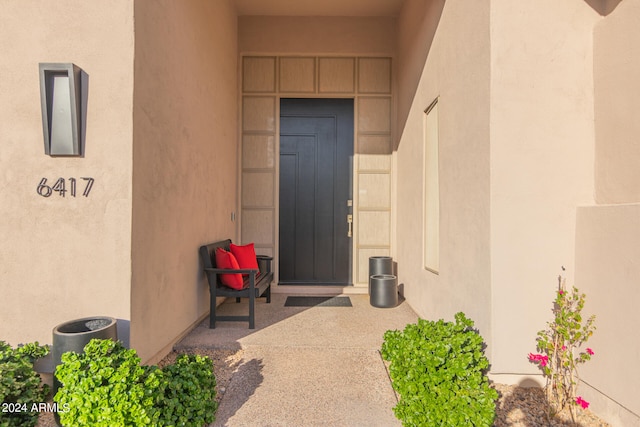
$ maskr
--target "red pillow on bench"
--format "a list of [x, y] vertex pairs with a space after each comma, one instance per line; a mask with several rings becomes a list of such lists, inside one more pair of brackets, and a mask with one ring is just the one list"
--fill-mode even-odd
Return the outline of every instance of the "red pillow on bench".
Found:
[[[230, 251], [235, 257], [241, 269], [259, 269], [254, 246], [254, 242], [243, 246], [236, 245], [232, 243], [230, 245]], [[256, 274], [259, 275], [259, 272]]]
[[[232, 253], [221, 248], [217, 248], [215, 253], [216, 265], [217, 268], [226, 269], [240, 269], [238, 262]], [[243, 289], [243, 280], [241, 274], [222, 274], [220, 279], [223, 285], [233, 289], [239, 290]]]

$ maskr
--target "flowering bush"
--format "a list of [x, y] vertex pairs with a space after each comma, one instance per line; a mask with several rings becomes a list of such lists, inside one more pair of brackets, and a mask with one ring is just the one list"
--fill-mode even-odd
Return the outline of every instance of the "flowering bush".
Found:
[[587, 409], [590, 404], [580, 396], [576, 396], [579, 380], [577, 366], [589, 360], [595, 353], [590, 347], [580, 352], [580, 348], [584, 345], [595, 329], [595, 316], [590, 316], [583, 325], [581, 312], [584, 306], [585, 294], [580, 294], [577, 288], [573, 287], [568, 293], [565, 288], [565, 280], [559, 276], [559, 284], [553, 310], [554, 320], [547, 323], [547, 329], [538, 332], [537, 343], [537, 349], [543, 354], [536, 354], [530, 353], [528, 357], [531, 362], [538, 365], [546, 378], [545, 392], [549, 406], [549, 415], [554, 416], [568, 405], [573, 420], [575, 423], [575, 410], [577, 406]]

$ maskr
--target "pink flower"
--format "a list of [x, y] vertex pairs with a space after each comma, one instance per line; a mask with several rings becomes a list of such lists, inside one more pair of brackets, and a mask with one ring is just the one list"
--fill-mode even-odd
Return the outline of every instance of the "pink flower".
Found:
[[563, 290], [559, 290], [558, 293], [559, 295], [563, 295], [564, 293], [564, 291]]
[[563, 345], [562, 347], [562, 351], [566, 351], [566, 346]]
[[580, 405], [583, 409], [587, 409], [589, 406], [589, 402], [585, 401], [581, 396], [578, 396], [575, 401], [576, 403], [576, 404]]
[[586, 352], [590, 355], [594, 355], [594, 353], [592, 349], [590, 348], [586, 348]]
[[542, 367], [546, 366], [548, 362], [548, 356], [539, 354], [535, 354], [529, 353], [528, 357], [531, 362], [539, 362]]

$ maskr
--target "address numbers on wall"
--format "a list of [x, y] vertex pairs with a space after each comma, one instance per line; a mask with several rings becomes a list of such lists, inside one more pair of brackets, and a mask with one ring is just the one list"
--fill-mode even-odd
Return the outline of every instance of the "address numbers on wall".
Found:
[[81, 189], [82, 191], [81, 195], [88, 198], [94, 183], [94, 178], [90, 177], [81, 177], [79, 180], [75, 178], [59, 178], [50, 185], [47, 178], [42, 178], [39, 183], [36, 190], [39, 195], [43, 197], [49, 197], [56, 192], [60, 197], [65, 197], [68, 192], [71, 197], [76, 197], [77, 189]]

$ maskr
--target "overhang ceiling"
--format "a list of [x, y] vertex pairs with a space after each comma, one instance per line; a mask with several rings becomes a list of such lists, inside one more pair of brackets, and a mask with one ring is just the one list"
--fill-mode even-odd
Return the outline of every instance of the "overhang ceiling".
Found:
[[405, 0], [235, 0], [238, 16], [250, 15], [267, 16], [394, 16], [398, 15]]

